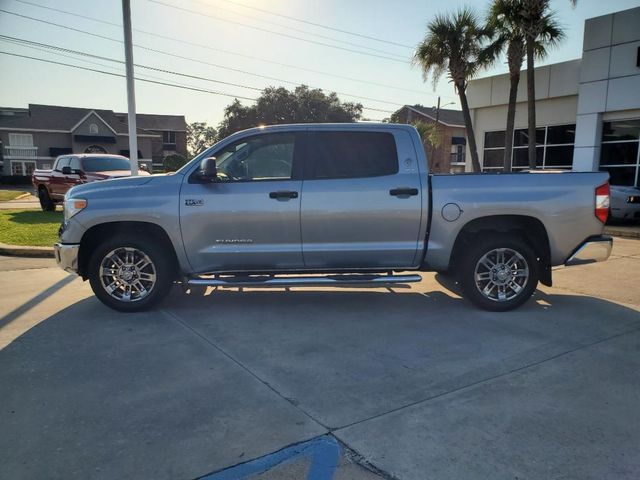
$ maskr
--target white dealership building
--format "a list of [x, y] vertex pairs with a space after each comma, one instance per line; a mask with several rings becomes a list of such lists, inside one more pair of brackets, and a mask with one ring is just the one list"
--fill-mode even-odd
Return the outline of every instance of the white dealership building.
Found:
[[[608, 170], [613, 184], [640, 186], [640, 7], [589, 19], [585, 23], [582, 58], [536, 68], [537, 160], [541, 168], [564, 168], [579, 171]], [[502, 168], [509, 87], [509, 75], [505, 74], [472, 80], [468, 88], [468, 96], [481, 164], [486, 171]], [[522, 70], [517, 100], [512, 163], [514, 170], [527, 167], [527, 127], [526, 72]], [[471, 170], [470, 155], [467, 155], [467, 171]]]

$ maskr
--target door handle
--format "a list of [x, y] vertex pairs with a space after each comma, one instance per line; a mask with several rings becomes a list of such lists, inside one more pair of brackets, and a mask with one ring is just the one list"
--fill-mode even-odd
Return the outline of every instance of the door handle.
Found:
[[269, 195], [270, 198], [275, 199], [298, 198], [298, 192], [294, 191], [277, 191], [273, 192], [270, 192]]
[[417, 188], [396, 188], [389, 191], [390, 195], [395, 196], [413, 196], [418, 195], [419, 191]]

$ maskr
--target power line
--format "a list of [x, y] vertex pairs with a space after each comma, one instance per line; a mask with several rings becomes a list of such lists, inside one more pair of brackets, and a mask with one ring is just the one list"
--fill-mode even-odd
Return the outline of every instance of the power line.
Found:
[[[28, 46], [27, 45], [38, 47], [42, 49], [55, 50], [70, 53], [81, 56], [89, 57], [97, 59], [122, 64], [126, 63], [124, 61], [80, 51], [65, 48], [57, 46], [4, 35], [0, 35], [0, 40], [9, 41], [15, 44]], [[200, 80], [248, 89], [260, 92], [264, 89], [261, 88], [248, 86], [240, 84], [229, 82], [183, 73], [173, 71], [141, 64], [134, 64], [136, 67], [149, 70]]]
[[[33, 60], [51, 64], [73, 68], [122, 78], [126, 78], [126, 75], [86, 67], [34, 57], [4, 51], [0, 51], [0, 54]], [[189, 87], [166, 82], [146, 79], [138, 77], [133, 77], [138, 81], [172, 87], [185, 89], [205, 93], [229, 97], [234, 98], [238, 98], [251, 101], [256, 101], [256, 98], [252, 98], [204, 89], [197, 87]]]
[[[402, 60], [406, 60], [403, 56], [395, 53], [377, 49], [375, 48], [360, 44], [354, 43], [328, 36], [306, 31], [301, 29], [266, 20], [253, 16], [239, 13], [232, 10], [221, 7], [216, 7], [218, 9], [261, 22], [313, 36], [327, 40], [329, 40], [360, 48], [369, 50], [387, 55], [395, 56]], [[19, 3], [62, 13], [70, 13], [63, 10], [38, 4], [25, 0], [13, 0]], [[72, 14], [81, 18], [97, 21], [114, 26], [122, 27], [122, 25], [102, 20], [98, 20], [91, 17], [79, 14]], [[220, 20], [226, 21], [224, 18]]]
[[[57, 46], [4, 35], [0, 35], [0, 40], [6, 40], [21, 44], [26, 44], [38, 46], [44, 48], [72, 53], [74, 54], [122, 64], [125, 63], [121, 60], [111, 58]], [[135, 64], [136, 67], [189, 78], [217, 83], [244, 88], [256, 91], [262, 91], [262, 88], [254, 87], [235, 83], [227, 82], [200, 76], [193, 75], [141, 64]], [[339, 92], [334, 92], [342, 95], [351, 96], [358, 98], [362, 98], [381, 103], [385, 103], [396, 106], [399, 104], [367, 97], [361, 97]], [[370, 110], [375, 110], [387, 113], [394, 113], [390, 111], [366, 107]], [[313, 86], [310, 88], [318, 88]]]
[[308, 39], [281, 32], [278, 32], [264, 28], [232, 20], [222, 18], [214, 15], [208, 14], [166, 3], [159, 0], [148, 0], [148, 1], [171, 8], [193, 14], [218, 20], [256, 30], [296, 40], [318, 45], [354, 53], [406, 64], [407, 60], [385, 56], [373, 53], [365, 52], [348, 48]]
[[[271, 64], [283, 67], [350, 81], [370, 85], [391, 89], [424, 95], [435, 96], [438, 94], [418, 90], [401, 87], [395, 85], [387, 84], [346, 76], [324, 71], [289, 64], [224, 49], [217, 48], [212, 46], [152, 32], [134, 28], [133, 30], [139, 33], [187, 45], [199, 47], [213, 51]], [[13, 0], [16, 2], [47, 10], [56, 12], [115, 27], [122, 28], [121, 24], [116, 23], [52, 7], [41, 5], [25, 0]], [[440, 95], [444, 98], [456, 98], [451, 96]], [[106, 37], [99, 36], [101, 39]]]
[[[107, 68], [121, 72], [122, 70], [114, 66], [107, 65], [82, 58], [80, 58], [55, 51], [52, 51], [48, 49], [13, 41], [6, 39], [0, 38], [0, 40], [23, 47], [35, 50], [41, 52], [43, 52], [49, 55], [54, 55], [62, 57], [71, 59], [77, 62], [82, 62], [88, 64], [102, 67]], [[145, 74], [143, 78], [153, 79], [162, 81], [167, 80], [161, 77]], [[175, 84], [181, 86], [190, 87], [190, 85], [179, 83]]]
[[[125, 62], [119, 60], [77, 51], [26, 40], [16, 39], [20, 43], [34, 44], [41, 47], [54, 49], [121, 64]], [[261, 91], [257, 88], [217, 81], [213, 79], [195, 76], [149, 66], [136, 64], [135, 66], [141, 68], [185, 77], [237, 86], [244, 88], [249, 88]], [[6, 52], [0, 52], [9, 55], [27, 58], [79, 69], [85, 69], [90, 71], [124, 77], [124, 75], [118, 75], [100, 70], [57, 62], [49, 62], [43, 59], [15, 54]], [[207, 90], [195, 87], [181, 85], [192, 90], [255, 101], [258, 99], [248, 97], [217, 92]], [[136, 79], [153, 83], [175, 87], [182, 86], [175, 84], [170, 84], [166, 82], [159, 82], [136, 77]], [[392, 111], [362, 106], [363, 109], [385, 113], [394, 113]], [[15, 38], [0, 35], [0, 39], [8, 38], [13, 40]]]
[[[211, 66], [244, 74], [297, 86], [301, 84], [300, 82], [294, 82], [280, 78], [263, 75], [217, 64], [180, 55], [167, 52], [149, 47], [133, 44], [138, 48], [173, 57], [193, 62]], [[122, 44], [122, 40], [117, 39], [110, 37], [93, 33], [67, 26], [31, 17], [0, 9], [1, 12], [36, 21], [92, 36]], [[335, 91], [335, 93], [345, 96], [397, 106], [398, 102], [393, 102], [342, 92]], [[310, 85], [311, 88], [316, 88], [323, 89], [320, 87]], [[217, 83], [225, 83], [218, 80]], [[231, 85], [238, 86], [236, 83]], [[379, 110], [385, 112], [384, 110]]]
[[[215, 9], [230, 13], [239, 16], [285, 29], [304, 34], [346, 45], [363, 49], [398, 58], [406, 61], [406, 57], [397, 53], [379, 49], [357, 43], [350, 42], [342, 39], [316, 33], [306, 30], [267, 20], [251, 15], [241, 13], [234, 10], [218, 6], [214, 6]], [[213, 7], [212, 5], [204, 2], [193, 0], [196, 3], [209, 7]]]
[[[242, 7], [248, 9], [259, 11], [271, 15], [306, 24], [329, 30], [330, 30], [379, 42], [406, 48], [414, 49], [414, 46], [408, 45], [387, 40], [375, 37], [357, 33], [310, 21], [287, 15], [274, 12], [270, 10], [264, 9], [254, 6], [247, 5], [242, 3], [230, 0], [221, 0], [221, 1]], [[197, 0], [192, 0], [197, 3], [205, 3]]]

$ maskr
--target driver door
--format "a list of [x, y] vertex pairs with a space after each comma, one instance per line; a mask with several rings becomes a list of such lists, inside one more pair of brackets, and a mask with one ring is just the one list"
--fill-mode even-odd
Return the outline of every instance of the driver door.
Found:
[[303, 268], [300, 222], [300, 197], [302, 185], [297, 148], [301, 134], [296, 132], [260, 134], [244, 138], [222, 148], [215, 153], [218, 177], [215, 182], [204, 183], [199, 179], [198, 170], [185, 179], [180, 196], [180, 219], [183, 240], [187, 256], [194, 271], [198, 273], [226, 271], [267, 271]]

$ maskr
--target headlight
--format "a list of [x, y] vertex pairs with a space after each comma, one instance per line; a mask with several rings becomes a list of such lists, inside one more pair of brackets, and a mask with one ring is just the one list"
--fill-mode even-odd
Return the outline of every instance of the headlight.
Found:
[[64, 219], [68, 220], [85, 208], [86, 208], [88, 203], [86, 199], [70, 198], [69, 199], [65, 199], [64, 204]]

